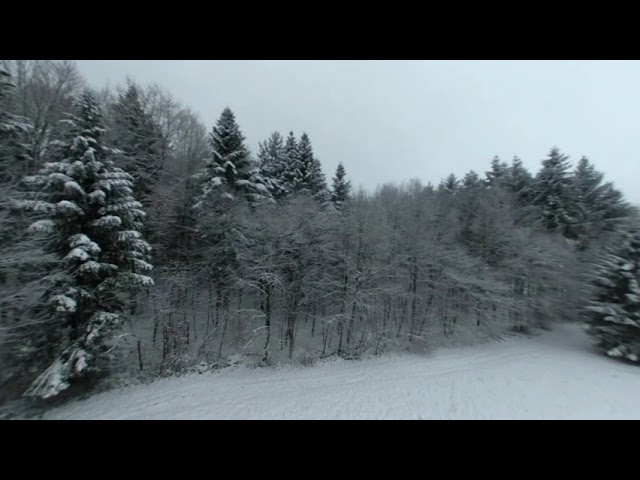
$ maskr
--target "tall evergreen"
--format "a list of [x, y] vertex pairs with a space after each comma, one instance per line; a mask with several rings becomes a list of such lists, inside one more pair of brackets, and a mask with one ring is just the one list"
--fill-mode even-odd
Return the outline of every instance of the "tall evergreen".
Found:
[[472, 227], [477, 217], [478, 209], [478, 193], [483, 189], [483, 184], [478, 175], [474, 170], [470, 170], [463, 178], [461, 182], [461, 190], [457, 206], [458, 214], [458, 218], [460, 222], [460, 240], [465, 246], [470, 247], [475, 243], [475, 236]]
[[201, 193], [198, 198], [196, 206], [201, 207], [206, 199], [223, 198], [232, 199], [239, 196], [254, 200], [259, 198], [270, 197], [269, 186], [258, 165], [251, 160], [248, 149], [245, 145], [245, 138], [236, 122], [235, 115], [229, 108], [225, 108], [210, 135], [209, 141], [212, 155], [202, 170], [197, 176], [201, 183]]
[[461, 184], [454, 174], [451, 174], [442, 180], [438, 188], [440, 192], [444, 192], [450, 194], [455, 194]]
[[326, 180], [319, 161], [315, 156], [313, 150], [309, 136], [305, 133], [303, 133], [297, 146], [298, 148], [294, 182], [294, 191], [307, 193], [316, 199], [322, 201], [326, 200], [327, 189]]
[[473, 169], [466, 174], [461, 183], [462, 189], [469, 191], [476, 191], [482, 187], [482, 183], [477, 173]]
[[520, 204], [526, 204], [531, 200], [533, 180], [533, 177], [523, 164], [521, 159], [519, 157], [515, 156], [512, 161], [507, 178], [508, 188], [516, 197]]
[[597, 339], [600, 347], [604, 349], [609, 356], [620, 357], [636, 362], [640, 360], [640, 233], [637, 228], [624, 234], [621, 240], [611, 244], [599, 265], [594, 280], [594, 294], [585, 312], [588, 328], [588, 333]]
[[573, 197], [573, 188], [570, 172], [571, 167], [568, 157], [560, 152], [555, 146], [550, 152], [547, 159], [543, 160], [542, 167], [537, 176], [533, 190], [533, 203], [540, 208], [542, 224], [546, 230], [558, 232], [569, 238], [575, 238], [576, 233], [574, 228], [577, 222], [575, 204]]
[[270, 188], [272, 196], [276, 199], [284, 198], [288, 193], [286, 182], [284, 180], [284, 174], [286, 170], [284, 141], [279, 132], [273, 132], [269, 138], [264, 142], [260, 142], [259, 147], [259, 152], [257, 158], [260, 170], [264, 176], [270, 180]]
[[119, 159], [119, 166], [133, 176], [135, 192], [141, 200], [151, 193], [152, 185], [157, 181], [161, 167], [162, 156], [161, 147], [163, 141], [161, 133], [151, 116], [144, 110], [139, 89], [135, 84], [131, 83], [126, 90], [120, 94], [113, 107], [114, 127], [110, 133], [113, 145], [123, 153]]
[[26, 355], [31, 364], [41, 372], [26, 394], [43, 398], [52, 397], [67, 389], [75, 382], [95, 375], [104, 369], [110, 334], [121, 324], [127, 296], [138, 287], [149, 286], [154, 282], [144, 274], [152, 268], [149, 262], [150, 247], [140, 233], [144, 213], [133, 195], [133, 177], [114, 165], [118, 153], [104, 146], [103, 137], [106, 131], [99, 106], [91, 93], [85, 91], [75, 104], [75, 114], [68, 122], [68, 130], [53, 157], [36, 175], [25, 178], [27, 198], [19, 201], [17, 205], [35, 217], [30, 229], [36, 232], [47, 253], [58, 259], [37, 313], [41, 317], [39, 322], [30, 322], [23, 332], [24, 343], [19, 346], [17, 355]]
[[498, 156], [495, 156], [492, 160], [491, 165], [491, 169], [486, 174], [486, 182], [488, 186], [501, 186], [507, 179], [509, 173], [509, 169], [508, 165], [500, 160]]
[[346, 172], [342, 163], [339, 163], [335, 175], [332, 180], [333, 182], [331, 196], [331, 200], [335, 206], [339, 209], [349, 201], [351, 194], [351, 183], [346, 178]]
[[291, 130], [286, 139], [283, 149], [283, 165], [280, 183], [287, 195], [293, 193], [296, 188], [298, 176], [299, 153], [298, 146], [298, 142], [293, 132]]

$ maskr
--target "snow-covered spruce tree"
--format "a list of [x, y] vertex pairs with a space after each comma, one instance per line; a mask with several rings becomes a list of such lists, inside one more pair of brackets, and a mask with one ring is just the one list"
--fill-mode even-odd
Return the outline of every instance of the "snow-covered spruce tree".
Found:
[[460, 194], [457, 199], [457, 205], [458, 217], [460, 224], [460, 240], [464, 245], [468, 247], [475, 244], [476, 242], [471, 228], [478, 214], [478, 197], [484, 186], [477, 173], [472, 169], [463, 178], [461, 184]]
[[500, 160], [498, 156], [496, 156], [492, 159], [491, 166], [491, 170], [486, 173], [486, 184], [489, 186], [502, 186], [503, 182], [507, 181], [507, 178], [509, 173], [509, 169], [508, 165]]
[[597, 339], [600, 347], [604, 349], [609, 356], [620, 357], [636, 362], [640, 362], [640, 233], [637, 226], [623, 235], [622, 239], [611, 246], [601, 260], [594, 277], [594, 292], [590, 303], [586, 308], [585, 315], [588, 326], [588, 333]]
[[322, 203], [327, 200], [327, 189], [326, 180], [319, 161], [315, 156], [313, 150], [309, 136], [305, 133], [303, 133], [297, 145], [297, 157], [294, 170], [295, 177], [294, 180], [294, 191], [297, 193], [305, 193]]
[[450, 174], [446, 179], [442, 180], [437, 189], [441, 192], [445, 192], [449, 194], [455, 194], [458, 189], [459, 189], [460, 183], [454, 174]]
[[128, 172], [134, 179], [134, 192], [141, 201], [151, 193], [151, 186], [157, 181], [161, 167], [161, 150], [162, 136], [158, 127], [154, 122], [151, 116], [144, 110], [139, 89], [134, 83], [130, 83], [126, 90], [120, 93], [117, 100], [113, 106], [113, 127], [110, 135], [113, 140], [113, 146], [122, 152], [118, 160], [119, 166]]
[[476, 191], [481, 189], [482, 183], [478, 175], [474, 170], [470, 170], [463, 178], [461, 184], [462, 189], [466, 191]]
[[517, 156], [513, 158], [507, 177], [507, 182], [508, 188], [516, 197], [518, 203], [523, 204], [527, 203], [530, 199], [531, 195], [531, 188], [533, 180], [533, 177], [523, 164], [521, 159]]
[[575, 238], [574, 228], [576, 221], [575, 203], [572, 197], [573, 191], [568, 156], [561, 154], [558, 148], [553, 148], [550, 152], [547, 159], [543, 160], [541, 169], [538, 173], [533, 188], [532, 202], [540, 208], [542, 224], [546, 230], [558, 232], [568, 238]]
[[351, 183], [346, 178], [346, 172], [342, 163], [339, 163], [335, 175], [332, 180], [331, 200], [338, 210], [349, 201], [351, 195]]
[[41, 302], [39, 328], [31, 328], [28, 344], [21, 347], [22, 352], [28, 351], [32, 366], [44, 368], [25, 394], [41, 398], [54, 397], [78, 381], [93, 377], [104, 370], [110, 336], [121, 323], [126, 302], [125, 296], [137, 288], [153, 285], [152, 279], [144, 274], [152, 268], [148, 260], [151, 249], [140, 233], [144, 213], [133, 195], [133, 178], [123, 170], [114, 166], [115, 151], [104, 146], [102, 139], [105, 129], [97, 102], [89, 91], [85, 91], [76, 102], [75, 113], [68, 122], [66, 137], [58, 146], [51, 163], [46, 163], [36, 175], [24, 179], [29, 192], [27, 198], [17, 202], [20, 208], [32, 212], [37, 219], [29, 229], [41, 233], [46, 251], [59, 258], [58, 269]]
[[289, 193], [286, 182], [283, 181], [286, 168], [285, 157], [284, 141], [279, 132], [273, 132], [269, 138], [264, 142], [260, 142], [259, 146], [258, 161], [260, 171], [264, 177], [269, 179], [269, 184], [272, 195], [274, 199], [278, 200], [284, 197]]
[[197, 200], [196, 207], [201, 209], [204, 201], [210, 198], [221, 198], [232, 199], [238, 196], [244, 196], [251, 201], [267, 198], [271, 198], [268, 176], [261, 172], [259, 166], [251, 160], [248, 150], [244, 143], [245, 139], [235, 119], [235, 115], [229, 108], [225, 108], [211, 133], [209, 142], [212, 152], [212, 156], [203, 169], [197, 176], [201, 186], [201, 194]]
[[279, 179], [280, 184], [287, 193], [287, 195], [294, 193], [296, 186], [296, 181], [298, 177], [298, 156], [299, 158], [298, 142], [295, 137], [294, 133], [290, 131], [286, 139], [283, 149], [283, 166], [280, 178]]

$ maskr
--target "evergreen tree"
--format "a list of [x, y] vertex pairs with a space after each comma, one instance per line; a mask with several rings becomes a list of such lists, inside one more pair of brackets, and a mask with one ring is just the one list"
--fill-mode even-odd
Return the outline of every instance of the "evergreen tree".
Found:
[[151, 192], [152, 185], [157, 181], [161, 167], [162, 151], [161, 153], [162, 137], [159, 128], [148, 113], [144, 111], [139, 88], [131, 82], [125, 92], [121, 92], [113, 108], [114, 127], [111, 132], [112, 144], [122, 152], [119, 166], [133, 176], [136, 195], [141, 199], [146, 198]]
[[462, 188], [467, 191], [476, 191], [482, 187], [482, 183], [477, 173], [473, 170], [470, 170], [465, 176], [462, 181]]
[[299, 156], [298, 143], [292, 131], [290, 131], [283, 148], [283, 166], [280, 183], [284, 191], [288, 194], [294, 193], [297, 184], [298, 174]]
[[339, 163], [333, 181], [331, 200], [335, 206], [339, 209], [347, 202], [349, 201], [351, 193], [351, 186], [350, 182], [346, 180], [346, 172], [342, 163]]
[[507, 178], [508, 184], [508, 188], [516, 197], [521, 204], [527, 204], [531, 199], [531, 189], [533, 182], [533, 177], [529, 171], [523, 166], [521, 159], [516, 156], [512, 161]]
[[612, 182], [605, 182], [598, 190], [596, 206], [596, 210], [594, 214], [601, 228], [606, 231], [614, 231], [622, 220], [630, 216], [632, 208], [628, 202], [624, 199], [624, 195], [617, 189], [614, 186]]
[[604, 175], [596, 170], [586, 157], [582, 157], [576, 168], [572, 178], [572, 189], [574, 196], [574, 202], [577, 219], [576, 224], [576, 232], [577, 236], [582, 237], [591, 233], [595, 233], [594, 228], [594, 222], [597, 222], [598, 200]]
[[458, 218], [460, 223], [460, 241], [469, 248], [475, 243], [475, 236], [472, 227], [477, 217], [478, 205], [478, 193], [482, 190], [483, 184], [475, 171], [471, 170], [466, 174], [461, 183], [461, 191], [457, 203]]
[[448, 193], [449, 194], [455, 194], [459, 187], [459, 182], [454, 174], [450, 174], [447, 178], [442, 181], [439, 186], [439, 191]]
[[636, 362], [640, 361], [640, 234], [637, 228], [624, 234], [622, 240], [612, 245], [599, 264], [594, 282], [595, 289], [592, 300], [586, 308], [585, 314], [588, 326], [588, 333], [598, 339], [600, 347], [604, 349], [609, 356], [620, 357]]
[[502, 183], [506, 181], [509, 173], [509, 169], [508, 165], [500, 160], [498, 156], [495, 156], [491, 163], [491, 170], [486, 173], [486, 182], [488, 186], [502, 186]]
[[271, 194], [274, 199], [280, 199], [286, 196], [288, 193], [284, 179], [284, 174], [286, 169], [284, 141], [279, 132], [273, 132], [267, 141], [259, 143], [258, 161], [260, 170], [263, 176], [270, 180], [270, 186]]
[[315, 157], [309, 136], [305, 133], [303, 133], [297, 146], [297, 154], [294, 183], [294, 191], [298, 193], [303, 192], [322, 202], [326, 200], [327, 188], [324, 173], [322, 172], [319, 160]]
[[244, 143], [245, 139], [235, 119], [235, 115], [229, 108], [225, 108], [220, 117], [210, 136], [210, 144], [212, 151], [212, 157], [197, 176], [201, 183], [201, 194], [197, 200], [196, 207], [202, 207], [203, 202], [217, 193], [218, 198], [232, 199], [239, 195], [252, 200], [265, 197], [270, 198], [270, 185], [266, 178], [259, 168], [251, 159], [247, 148]]
[[573, 193], [572, 182], [569, 171], [570, 167], [568, 156], [561, 154], [558, 148], [553, 148], [546, 159], [542, 163], [542, 167], [537, 176], [533, 192], [533, 203], [540, 208], [543, 227], [549, 231], [556, 231], [568, 238], [576, 238], [575, 228], [576, 220], [575, 202], [572, 197]]
[[126, 304], [124, 296], [139, 287], [152, 285], [153, 281], [143, 273], [153, 268], [147, 261], [151, 249], [140, 233], [144, 213], [133, 195], [133, 177], [113, 164], [117, 153], [103, 145], [105, 130], [99, 105], [87, 90], [77, 101], [75, 115], [69, 120], [66, 139], [59, 144], [52, 162], [48, 163], [34, 176], [25, 178], [28, 193], [27, 198], [19, 201], [18, 206], [39, 218], [29, 227], [33, 231], [41, 233], [45, 251], [59, 260], [38, 312], [43, 319], [25, 330], [25, 344], [19, 346], [20, 355], [27, 354], [26, 361], [38, 366], [49, 365], [34, 381], [26, 395], [47, 398], [55, 396], [79, 380], [89, 378], [101, 371], [104, 367], [109, 336], [122, 322], [122, 313]]

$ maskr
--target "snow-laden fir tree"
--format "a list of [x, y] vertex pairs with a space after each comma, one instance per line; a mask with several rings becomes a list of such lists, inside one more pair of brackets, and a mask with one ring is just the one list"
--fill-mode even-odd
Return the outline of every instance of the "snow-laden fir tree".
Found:
[[212, 131], [209, 141], [212, 153], [211, 157], [197, 177], [201, 186], [201, 192], [196, 204], [196, 208], [202, 208], [205, 201], [209, 199], [233, 199], [239, 196], [244, 196], [252, 201], [271, 198], [268, 176], [261, 172], [259, 166], [251, 160], [249, 151], [245, 145], [245, 138], [242, 133], [233, 113], [229, 108], [225, 108]]
[[595, 168], [586, 157], [582, 157], [578, 164], [572, 177], [572, 184], [576, 214], [578, 219], [576, 228], [581, 237], [591, 237], [596, 236], [604, 231], [610, 231], [615, 230], [622, 220], [628, 217], [630, 213], [630, 207], [621, 192], [616, 189], [611, 182], [604, 182], [604, 175]]
[[445, 192], [449, 194], [455, 194], [459, 187], [459, 182], [454, 174], [451, 174], [439, 183], [438, 190], [441, 192]]
[[579, 162], [571, 179], [575, 213], [576, 215], [576, 236], [581, 237], [594, 233], [595, 223], [597, 223], [598, 199], [604, 175], [596, 170], [586, 157], [582, 157]]
[[478, 195], [483, 189], [483, 183], [477, 173], [473, 169], [463, 177], [457, 203], [458, 217], [460, 224], [460, 241], [468, 247], [475, 243], [475, 237], [472, 230], [472, 226], [478, 214]]
[[615, 231], [623, 220], [631, 214], [632, 208], [629, 203], [625, 200], [624, 196], [620, 190], [616, 189], [612, 182], [606, 182], [599, 189], [596, 215], [603, 229], [609, 231]]
[[287, 186], [287, 182], [284, 181], [286, 168], [284, 141], [279, 132], [273, 132], [269, 138], [264, 142], [260, 142], [259, 147], [259, 152], [257, 158], [260, 171], [264, 177], [269, 178], [271, 194], [274, 199], [278, 200], [286, 196], [289, 192]]
[[461, 184], [462, 188], [467, 191], [477, 191], [482, 187], [482, 183], [477, 173], [473, 170], [470, 170], [463, 178]]
[[58, 146], [53, 158], [36, 175], [24, 178], [28, 197], [19, 201], [17, 206], [35, 215], [30, 230], [39, 233], [47, 253], [52, 254], [59, 260], [43, 299], [38, 321], [32, 323], [19, 352], [42, 370], [25, 394], [48, 399], [57, 395], [79, 380], [93, 377], [104, 369], [111, 335], [122, 322], [127, 298], [136, 288], [150, 286], [154, 282], [145, 273], [153, 269], [149, 261], [150, 247], [140, 233], [144, 213], [133, 195], [133, 177], [114, 165], [117, 152], [103, 145], [103, 137], [106, 131], [99, 106], [90, 92], [85, 91], [76, 102], [74, 115], [68, 121], [66, 137]]
[[293, 191], [297, 193], [305, 193], [309, 195], [322, 203], [327, 200], [327, 188], [325, 176], [322, 171], [320, 161], [315, 157], [309, 136], [304, 132], [297, 144], [297, 155], [291, 171], [294, 176], [293, 181]]
[[496, 156], [492, 159], [491, 166], [491, 170], [486, 172], [486, 184], [489, 186], [502, 186], [502, 183], [506, 181], [509, 173], [509, 169], [508, 165], [500, 160], [498, 156]]
[[636, 362], [640, 361], [640, 234], [637, 226], [624, 234], [622, 239], [612, 244], [598, 266], [594, 280], [594, 290], [593, 297], [585, 312], [588, 329], [588, 333], [597, 339], [600, 347], [604, 349], [607, 355], [614, 357], [620, 357]]
[[152, 185], [157, 181], [161, 167], [161, 150], [162, 134], [150, 115], [144, 109], [139, 89], [134, 83], [130, 83], [126, 90], [120, 93], [117, 100], [113, 106], [113, 127], [110, 133], [113, 146], [122, 152], [119, 159], [119, 166], [129, 173], [134, 179], [135, 192], [139, 199], [146, 198], [151, 192]]
[[280, 184], [285, 191], [289, 194], [294, 193], [298, 176], [298, 156], [299, 158], [298, 142], [293, 132], [291, 130], [285, 141], [283, 149], [283, 167], [280, 179]]
[[542, 163], [542, 167], [536, 178], [532, 198], [534, 204], [540, 208], [542, 224], [546, 230], [558, 232], [569, 238], [575, 238], [574, 228], [576, 221], [575, 203], [573, 197], [573, 187], [570, 175], [570, 165], [568, 157], [560, 152], [558, 148], [553, 148], [546, 159]]
[[336, 173], [332, 180], [331, 200], [338, 210], [347, 203], [351, 196], [351, 183], [346, 178], [346, 171], [342, 163], [339, 163], [336, 169]]
[[533, 177], [523, 164], [521, 158], [515, 156], [512, 161], [507, 178], [508, 189], [515, 195], [519, 203], [526, 203], [530, 200]]

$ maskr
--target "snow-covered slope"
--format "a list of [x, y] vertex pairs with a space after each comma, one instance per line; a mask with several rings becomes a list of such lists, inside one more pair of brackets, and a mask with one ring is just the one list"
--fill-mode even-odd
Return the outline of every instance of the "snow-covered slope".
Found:
[[357, 361], [335, 361], [308, 368], [253, 369], [243, 368], [163, 380], [146, 386], [139, 386], [108, 392], [60, 408], [47, 414], [45, 419], [640, 419], [640, 368], [607, 358], [593, 351], [585, 334], [577, 326], [557, 326], [553, 332], [545, 332], [531, 338], [517, 338], [506, 342], [461, 349], [441, 351], [429, 356], [404, 355]]

